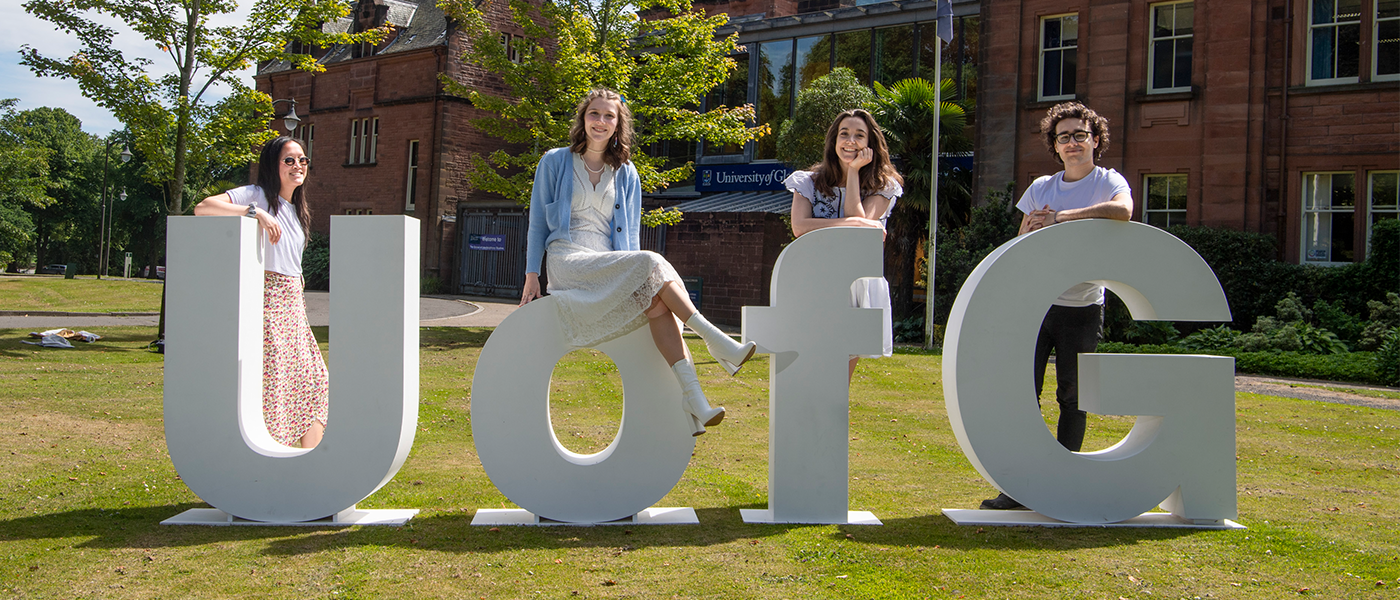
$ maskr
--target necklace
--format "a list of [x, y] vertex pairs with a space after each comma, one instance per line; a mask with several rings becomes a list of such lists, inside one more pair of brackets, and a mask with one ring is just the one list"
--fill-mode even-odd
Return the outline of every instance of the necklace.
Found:
[[596, 170], [588, 166], [585, 161], [585, 169], [589, 172], [593, 174], [600, 174], [605, 170], [605, 165], [600, 165], [600, 167]]

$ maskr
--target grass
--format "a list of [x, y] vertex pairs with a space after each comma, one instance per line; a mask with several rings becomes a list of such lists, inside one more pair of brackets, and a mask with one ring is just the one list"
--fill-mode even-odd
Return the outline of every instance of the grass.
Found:
[[[963, 528], [940, 516], [940, 507], [968, 508], [995, 493], [968, 464], [949, 429], [941, 389], [941, 358], [913, 352], [862, 363], [852, 384], [850, 505], [879, 515], [884, 527], [744, 525], [738, 509], [766, 506], [767, 364], [762, 360], [727, 378], [691, 338], [707, 393], [730, 411], [724, 423], [700, 438], [690, 469], [661, 506], [693, 506], [700, 526], [504, 528], [495, 531], [469, 526], [474, 509], [510, 506], [489, 482], [473, 452], [468, 399], [474, 362], [490, 330], [437, 328], [422, 330], [420, 428], [412, 453], [396, 478], [360, 505], [367, 508], [420, 508], [420, 515], [403, 528], [328, 529], [163, 527], [158, 521], [202, 504], [178, 479], [164, 451], [161, 415], [162, 357], [142, 351], [152, 328], [108, 328], [100, 342], [60, 352], [20, 344], [21, 330], [0, 330], [0, 569], [0, 597], [15, 598], [714, 598], [1371, 598], [1392, 596], [1400, 577], [1400, 412], [1247, 394], [1237, 395], [1239, 511], [1246, 531], [1103, 529]], [[576, 350], [557, 366], [552, 391], [556, 432], [576, 451], [599, 449], [616, 429], [620, 382], [604, 355]], [[1108, 447], [1131, 428], [1131, 419], [1092, 417], [1086, 450]]]
[[60, 276], [10, 276], [0, 276], [0, 310], [15, 311], [118, 312], [156, 312], [160, 310], [162, 286], [158, 280], [133, 279], [129, 280], [84, 278], [66, 279]]
[[1342, 387], [1293, 383], [1288, 383], [1293, 387], [1299, 387], [1321, 389], [1336, 392], [1352, 394], [1367, 397], [1385, 399], [1393, 399], [1400, 400], [1400, 391], [1396, 391], [1355, 387]]

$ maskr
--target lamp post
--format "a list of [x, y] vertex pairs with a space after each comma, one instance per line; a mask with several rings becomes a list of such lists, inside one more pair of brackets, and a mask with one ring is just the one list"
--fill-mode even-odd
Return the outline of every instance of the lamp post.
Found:
[[[105, 249], [100, 261], [101, 265], [99, 269], [105, 273], [108, 269], [111, 246], [111, 239], [114, 228], [115, 212], [115, 201], [109, 206], [109, 217], [107, 220]], [[127, 198], [127, 193], [124, 188], [117, 196], [117, 201], [124, 202]]]
[[[106, 142], [104, 153], [104, 167], [103, 172], [102, 195], [100, 206], [99, 247], [97, 278], [101, 279], [105, 265], [105, 253], [103, 243], [104, 232], [107, 226], [107, 190], [108, 168], [110, 149], [116, 140], [112, 138]], [[133, 155], [125, 145], [120, 155], [121, 162], [126, 163], [130, 161]]]
[[297, 115], [295, 111], [296, 101], [293, 99], [277, 99], [272, 102], [274, 108], [279, 103], [287, 102], [291, 104], [291, 109], [283, 118], [285, 128], [290, 132], [294, 132], [301, 120]]

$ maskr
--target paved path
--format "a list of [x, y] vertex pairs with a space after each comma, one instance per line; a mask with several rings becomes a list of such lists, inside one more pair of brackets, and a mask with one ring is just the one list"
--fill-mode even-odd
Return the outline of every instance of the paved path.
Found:
[[[498, 298], [455, 296], [420, 297], [420, 326], [495, 327], [516, 308], [516, 302]], [[71, 313], [60, 315], [26, 316], [10, 312], [0, 315], [0, 328], [27, 328], [38, 330], [64, 327], [76, 329], [110, 326], [154, 326], [158, 324], [158, 314], [145, 313], [122, 316], [99, 314]], [[313, 326], [329, 326], [329, 293], [309, 290], [306, 294], [308, 317]]]

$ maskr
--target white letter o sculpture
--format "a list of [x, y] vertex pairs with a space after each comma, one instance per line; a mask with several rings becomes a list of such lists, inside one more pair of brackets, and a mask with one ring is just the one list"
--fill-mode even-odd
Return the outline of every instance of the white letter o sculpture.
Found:
[[657, 350], [647, 326], [595, 347], [612, 358], [618, 368], [624, 387], [623, 413], [618, 433], [609, 446], [599, 453], [584, 456], [564, 448], [555, 435], [549, 417], [549, 384], [555, 364], [571, 350], [560, 337], [561, 328], [553, 298], [544, 297], [516, 310], [497, 327], [483, 348], [475, 370], [471, 401], [472, 432], [479, 459], [492, 482], [511, 501], [537, 516], [564, 522], [597, 523], [627, 518], [654, 505], [678, 483], [690, 461], [695, 444], [681, 406], [681, 392], [672, 372]]
[[1138, 416], [1135, 426], [1121, 442], [1100, 452], [1076, 453], [1062, 448], [1048, 431], [1032, 394], [1034, 348], [1042, 318], [1056, 297], [1078, 282], [1096, 282], [1114, 291], [1137, 320], [1229, 321], [1230, 311], [1222, 290], [1209, 266], [1184, 242], [1157, 228], [1137, 223], [1092, 219], [1059, 224], [1012, 240], [989, 255], [969, 276], [951, 310], [943, 360], [947, 408], [953, 430], [965, 454], [979, 472], [1001, 490], [1042, 515], [1073, 523], [1098, 524], [1127, 520], [1160, 504], [1177, 516], [1202, 523], [1236, 517], [1233, 359], [1207, 356], [1082, 354], [1080, 360], [1080, 409], [1095, 413]]

